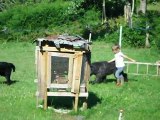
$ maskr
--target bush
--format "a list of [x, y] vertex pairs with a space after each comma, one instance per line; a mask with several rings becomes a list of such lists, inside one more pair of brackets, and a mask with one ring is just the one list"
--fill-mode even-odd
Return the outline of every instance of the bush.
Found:
[[71, 2], [63, 2], [63, 5], [62, 3], [57, 1], [55, 4], [55, 2], [51, 3], [43, 3], [32, 5], [17, 5], [16, 7], [12, 8], [7, 11], [0, 12], [0, 29], [2, 30], [4, 27], [7, 28], [7, 34], [3, 35], [4, 33], [5, 32], [1, 32], [0, 34], [6, 38], [8, 39], [10, 37], [6, 37], [9, 35], [14, 36], [14, 35], [18, 36], [16, 38], [21, 36], [24, 35], [29, 34], [33, 32], [39, 32], [37, 33], [43, 32], [51, 26], [61, 26], [62, 24], [66, 24], [71, 21], [72, 21], [77, 18], [78, 14], [77, 16], [76, 13], [69, 11], [69, 3]]
[[129, 45], [135, 47], [144, 47], [145, 45], [145, 39], [146, 35], [145, 31], [135, 29], [131, 29], [126, 27], [123, 29], [123, 43], [126, 43], [123, 45]]

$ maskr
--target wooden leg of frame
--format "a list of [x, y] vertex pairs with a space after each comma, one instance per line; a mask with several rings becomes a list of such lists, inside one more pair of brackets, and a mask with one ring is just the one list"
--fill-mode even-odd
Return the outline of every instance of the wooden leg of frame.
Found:
[[75, 98], [75, 102], [74, 107], [76, 113], [78, 109], [78, 101], [79, 97], [78, 93], [76, 93]]
[[84, 111], [85, 110], [87, 109], [87, 97], [83, 103], [83, 107], [82, 105]]

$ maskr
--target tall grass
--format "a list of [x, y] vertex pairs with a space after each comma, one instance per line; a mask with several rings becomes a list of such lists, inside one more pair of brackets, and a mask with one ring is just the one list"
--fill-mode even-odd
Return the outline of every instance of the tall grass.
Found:
[[[115, 80], [114, 76], [108, 76], [108, 81], [104, 82], [104, 83], [92, 85], [90, 83], [89, 88], [88, 109], [84, 111], [79, 110], [77, 113], [72, 112], [68, 114], [60, 114], [55, 112], [51, 110], [44, 110], [40, 108], [36, 108], [36, 96], [35, 98], [36, 85], [34, 82], [35, 77], [34, 54], [35, 45], [31, 43], [23, 42], [11, 42], [7, 43], [0, 43], [0, 61], [4, 61], [13, 62], [16, 67], [16, 72], [12, 74], [11, 78], [17, 82], [9, 86], [3, 83], [6, 79], [0, 76], [0, 119], [3, 120], [72, 120], [79, 119], [74, 116], [83, 116], [85, 120], [118, 120], [119, 110], [123, 108], [124, 112], [123, 115], [126, 120], [158, 120], [160, 117], [160, 110], [159, 112], [160, 104], [160, 91], [159, 93], [160, 84], [159, 77], [139, 76], [135, 76], [129, 75], [129, 82], [124, 84], [124, 86], [120, 87], [115, 87]], [[153, 48], [147, 49], [121, 48], [125, 53], [138, 61], [147, 62], [155, 62], [160, 56], [157, 50]], [[103, 42], [94, 42], [92, 46], [92, 62], [97, 61], [105, 60], [109, 60], [113, 58], [113, 54], [111, 50], [111, 44]], [[95, 76], [91, 76], [91, 80], [95, 80]], [[67, 102], [66, 100], [61, 102]]]

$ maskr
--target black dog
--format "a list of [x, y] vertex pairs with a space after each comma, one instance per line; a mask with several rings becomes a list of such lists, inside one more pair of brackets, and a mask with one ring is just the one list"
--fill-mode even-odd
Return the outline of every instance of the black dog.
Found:
[[[90, 75], [95, 75], [96, 76], [96, 80], [91, 83], [100, 83], [104, 81], [106, 79], [107, 75], [115, 74], [116, 70], [115, 63], [114, 61], [109, 63], [110, 62], [104, 61], [100, 61], [102, 62], [95, 62], [91, 64], [91, 71]], [[128, 82], [126, 81], [128, 81], [127, 74], [123, 72], [121, 74], [123, 75], [124, 79], [124, 81]]]
[[10, 78], [12, 71], [12, 69], [14, 73], [15, 72], [15, 68], [14, 64], [6, 62], [0, 62], [0, 75], [5, 77], [6, 78], [6, 82], [9, 86], [12, 82]]

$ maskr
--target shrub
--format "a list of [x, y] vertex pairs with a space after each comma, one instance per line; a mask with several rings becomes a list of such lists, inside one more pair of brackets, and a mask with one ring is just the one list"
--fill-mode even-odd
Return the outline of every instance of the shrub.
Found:
[[15, 36], [13, 35], [18, 35], [17, 37], [24, 35], [29, 34], [33, 32], [44, 32], [45, 29], [49, 28], [49, 26], [60, 26], [76, 19], [77, 15], [73, 12], [68, 12], [69, 2], [63, 2], [63, 5], [62, 3], [57, 1], [55, 4], [55, 2], [51, 3], [43, 3], [31, 5], [17, 5], [17, 6], [6, 11], [0, 12], [0, 29], [7, 28], [7, 34], [3, 35], [4, 33], [5, 32], [0, 32], [1, 35], [8, 39], [7, 35]]

